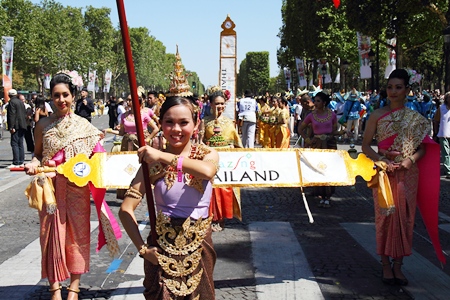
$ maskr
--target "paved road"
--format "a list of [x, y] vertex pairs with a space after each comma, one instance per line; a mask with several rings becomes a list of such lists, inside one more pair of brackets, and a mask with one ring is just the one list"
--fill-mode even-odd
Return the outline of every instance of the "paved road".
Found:
[[[314, 217], [315, 223], [309, 223], [299, 188], [242, 188], [243, 221], [229, 220], [223, 232], [212, 234], [218, 258], [214, 275], [217, 299], [436, 299], [447, 299], [450, 294], [450, 273], [448, 269], [441, 270], [418, 213], [416, 222], [414, 241], [414, 255], [405, 259], [404, 270], [411, 283], [405, 288], [386, 286], [381, 283], [379, 258], [374, 254], [375, 244], [373, 208], [371, 192], [360, 178], [354, 187], [338, 187], [330, 209], [318, 208], [316, 199], [310, 195], [311, 190], [305, 189], [306, 197]], [[28, 208], [23, 191], [31, 178], [21, 173], [13, 172], [3, 168], [11, 163], [11, 153], [8, 134], [0, 143], [0, 292], [0, 299], [49, 299], [47, 282], [40, 279], [40, 254], [38, 236], [38, 220], [36, 211]], [[95, 243], [98, 232], [96, 217], [93, 212], [91, 219], [92, 243], [90, 272], [82, 277], [80, 299], [142, 299], [142, 261], [137, 255], [136, 250], [126, 235], [120, 240], [121, 256], [113, 260], [108, 255], [105, 249], [95, 253]], [[440, 232], [443, 250], [450, 253], [450, 225], [449, 180], [441, 179]], [[146, 205], [141, 205], [136, 213], [144, 236], [149, 232]], [[107, 191], [106, 200], [116, 214], [121, 202], [115, 198], [115, 190]], [[92, 121], [99, 128], [107, 127], [107, 116]], [[107, 149], [112, 147], [110, 135], [106, 144]], [[338, 145], [342, 149], [348, 149], [348, 145]]]

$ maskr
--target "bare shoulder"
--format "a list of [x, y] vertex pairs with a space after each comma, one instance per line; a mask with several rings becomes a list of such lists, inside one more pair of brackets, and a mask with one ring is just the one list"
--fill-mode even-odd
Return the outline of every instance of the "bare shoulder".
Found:
[[375, 110], [371, 113], [371, 117], [374, 119], [377, 119], [383, 115], [389, 112], [390, 110], [390, 108], [386, 106]]
[[218, 161], [219, 157], [219, 155], [216, 149], [203, 145], [201, 145], [208, 149], [208, 153], [204, 156], [203, 160], [207, 159], [211, 160], [212, 159]]
[[36, 124], [36, 128], [42, 130], [55, 121], [55, 118], [52, 116], [48, 116], [50, 117], [41, 118]]

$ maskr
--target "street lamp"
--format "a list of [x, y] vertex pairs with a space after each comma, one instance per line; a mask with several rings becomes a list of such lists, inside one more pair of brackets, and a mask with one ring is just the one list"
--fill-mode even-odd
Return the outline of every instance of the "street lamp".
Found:
[[450, 91], [450, 63], [449, 58], [450, 38], [450, 25], [449, 25], [443, 30], [444, 44], [445, 64], [445, 92], [446, 92]]
[[373, 50], [371, 48], [368, 54], [370, 63], [369, 63], [371, 71], [371, 89], [373, 93], [374, 87], [374, 66], [375, 54]]
[[346, 60], [344, 60], [341, 65], [343, 74], [343, 79], [342, 81], [343, 85], [343, 89], [346, 90], [346, 70], [347, 70], [349, 66], [349, 62]]

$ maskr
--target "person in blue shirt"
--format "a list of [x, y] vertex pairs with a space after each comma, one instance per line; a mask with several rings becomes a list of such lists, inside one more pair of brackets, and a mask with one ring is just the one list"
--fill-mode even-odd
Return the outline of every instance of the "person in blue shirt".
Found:
[[422, 111], [422, 115], [429, 121], [431, 126], [431, 130], [429, 133], [430, 136], [433, 136], [433, 125], [432, 123], [437, 109], [436, 102], [435, 104], [433, 100], [431, 100], [431, 96], [427, 93], [429, 92], [424, 91], [423, 94], [423, 100], [424, 101], [420, 102]]
[[344, 117], [347, 121], [346, 128], [348, 138], [352, 138], [352, 129], [353, 131], [353, 137], [354, 141], [358, 140], [360, 116], [360, 112], [362, 108], [360, 101], [360, 93], [354, 87], [351, 91], [346, 94], [346, 99], [344, 107]]
[[409, 109], [419, 112], [421, 115], [422, 113], [422, 108], [420, 104], [417, 100], [417, 98], [411, 91], [407, 97], [406, 96], [407, 102], [405, 103], [405, 107], [411, 108]]

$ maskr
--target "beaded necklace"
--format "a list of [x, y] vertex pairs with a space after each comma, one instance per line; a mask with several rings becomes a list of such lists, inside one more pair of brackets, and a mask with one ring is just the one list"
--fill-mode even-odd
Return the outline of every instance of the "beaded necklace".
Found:
[[314, 120], [320, 123], [325, 123], [329, 121], [331, 119], [332, 115], [331, 111], [329, 110], [325, 111], [327, 112], [327, 116], [325, 118], [321, 118], [317, 115], [317, 111], [315, 110], [312, 111], [312, 112]]

